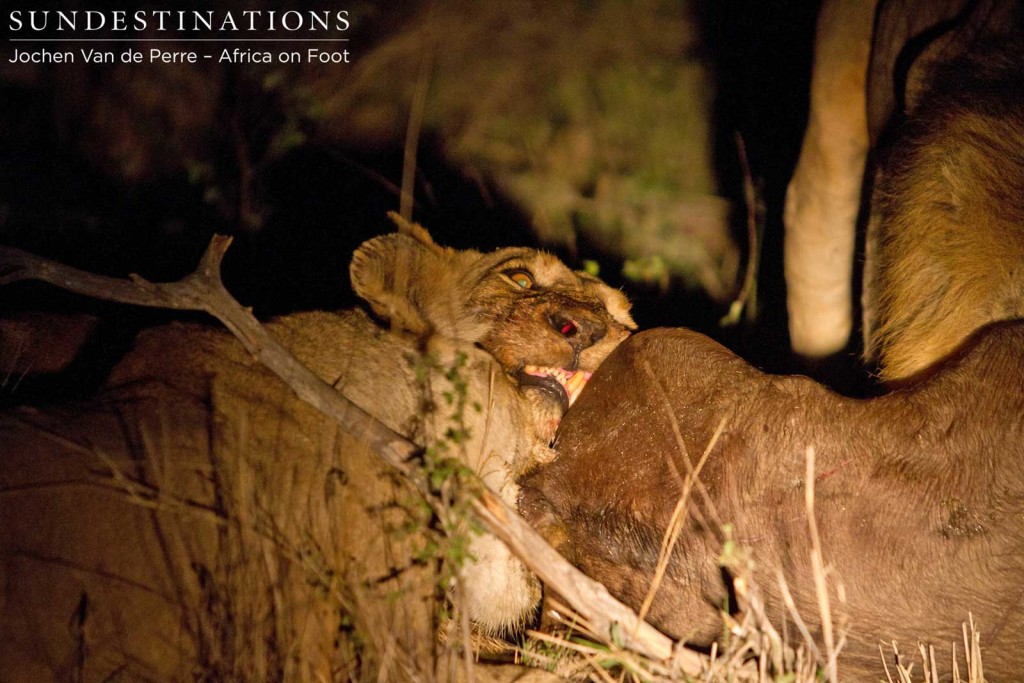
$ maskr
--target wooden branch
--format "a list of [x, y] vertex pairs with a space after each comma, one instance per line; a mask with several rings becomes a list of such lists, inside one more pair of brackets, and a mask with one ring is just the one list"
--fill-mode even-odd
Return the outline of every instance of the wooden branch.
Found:
[[228, 236], [214, 235], [196, 270], [178, 281], [169, 283], [152, 283], [134, 274], [125, 280], [97, 275], [44, 259], [14, 248], [0, 247], [0, 285], [31, 279], [44, 281], [77, 293], [101, 299], [143, 306], [205, 312], [217, 318], [239, 339], [248, 351], [292, 388], [299, 397], [336, 421], [347, 430], [365, 436], [376, 453], [408, 477], [411, 473], [406, 461], [418, 450], [415, 445], [392, 431], [324, 382], [303, 365], [286, 349], [244, 308], [224, 288], [220, 276], [221, 262], [232, 240]]
[[[640, 620], [634, 612], [611, 595], [603, 584], [589, 578], [564, 559], [521, 517], [493, 492], [485, 488], [473, 502], [473, 509], [488, 530], [508, 545], [512, 552], [548, 585], [555, 589], [566, 602], [592, 625], [595, 630], [610, 640], [614, 637], [621, 646], [660, 661], [667, 660], [673, 653], [673, 641], [646, 622]], [[699, 665], [695, 663], [691, 674], [700, 673]]]
[[[225, 290], [220, 275], [221, 262], [232, 238], [215, 234], [195, 271], [175, 283], [152, 283], [134, 274], [127, 280], [96, 275], [35, 256], [21, 250], [0, 246], [0, 285], [26, 280], [39, 280], [94, 298], [144, 306], [207, 312], [222, 322], [261, 363], [288, 385], [297, 396], [353, 434], [364, 435], [371, 449], [424, 492], [430, 491], [423, 476], [410, 460], [420, 450], [414, 443], [391, 430], [307, 369]], [[516, 555], [608, 639], [616, 638], [622, 646], [657, 660], [665, 660], [673, 655], [674, 642], [645, 622], [615, 598], [599, 583], [592, 580], [565, 560], [509, 506], [481, 482], [477, 481], [479, 494], [473, 497], [473, 509], [485, 527], [508, 545]]]

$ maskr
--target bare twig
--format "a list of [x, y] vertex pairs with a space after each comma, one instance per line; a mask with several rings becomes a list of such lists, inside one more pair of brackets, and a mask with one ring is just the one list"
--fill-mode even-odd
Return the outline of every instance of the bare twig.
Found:
[[735, 141], [743, 179], [744, 200], [747, 212], [747, 222], [748, 252], [743, 284], [736, 298], [732, 303], [728, 312], [720, 322], [724, 325], [732, 325], [738, 323], [745, 309], [747, 321], [753, 321], [757, 315], [757, 278], [760, 256], [761, 215], [760, 206], [743, 138], [740, 133], [735, 132]]
[[347, 430], [365, 436], [373, 450], [407, 476], [412, 476], [407, 461], [418, 450], [415, 445], [389, 429], [324, 382], [303, 365], [261, 326], [252, 314], [237, 303], [225, 289], [220, 278], [221, 261], [232, 240], [228, 236], [214, 235], [196, 270], [178, 281], [169, 283], [152, 283], [134, 274], [125, 280], [96, 275], [37, 257], [17, 249], [0, 247], [0, 285], [28, 279], [41, 280], [78, 293], [102, 299], [143, 306], [206, 312], [221, 321], [241, 342], [250, 353], [291, 387], [300, 398], [336, 421]]
[[592, 623], [597, 634], [610, 638], [616, 625], [622, 626], [616, 632], [622, 646], [658, 660], [663, 660], [672, 655], [673, 642], [648, 624], [639, 620], [635, 613], [612, 596], [603, 585], [590, 579], [566, 561], [503, 501], [489, 490], [484, 490], [473, 503], [473, 508], [490, 532], [506, 543], [519, 558], [546, 583], [553, 588], [577, 611]]
[[411, 220], [414, 201], [414, 193], [418, 146], [425, 112], [431, 76], [437, 48], [434, 37], [429, 35], [423, 52], [412, 99], [404, 146], [402, 179], [399, 214], [406, 220]]
[[[151, 283], [134, 274], [127, 280], [100, 276], [49, 261], [14, 248], [0, 247], [0, 285], [26, 280], [41, 280], [87, 296], [137, 305], [206, 312], [220, 320], [242, 343], [248, 351], [289, 386], [297, 396], [353, 434], [361, 435], [376, 453], [422, 491], [430, 491], [427, 480], [411, 461], [420, 449], [415, 444], [391, 430], [307, 369], [225, 290], [220, 277], [220, 265], [232, 238], [218, 235], [212, 239], [195, 272], [173, 283]], [[611, 639], [614, 631], [623, 646], [657, 660], [667, 660], [673, 653], [673, 641], [646, 623], [641, 622], [634, 612], [613, 597], [604, 586], [585, 576], [548, 545], [521, 517], [481, 482], [474, 482], [472, 508], [486, 528], [508, 545], [518, 557], [592, 623], [597, 633]]]

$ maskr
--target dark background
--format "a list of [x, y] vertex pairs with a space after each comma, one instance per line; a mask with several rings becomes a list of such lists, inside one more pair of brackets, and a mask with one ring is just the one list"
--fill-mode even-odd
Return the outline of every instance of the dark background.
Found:
[[[304, 144], [262, 169], [256, 185], [265, 219], [259, 231], [240, 229], [238, 220], [205, 202], [202, 189], [182, 174], [152, 182], [126, 183], [92, 164], [60, 118], [54, 90], [0, 80], [0, 242], [97, 272], [121, 276], [133, 271], [153, 280], [175, 279], [192, 269], [213, 231], [237, 236], [225, 262], [225, 281], [231, 293], [263, 317], [304, 309], [335, 309], [355, 304], [347, 285], [347, 265], [353, 249], [363, 240], [390, 228], [383, 216], [399, 204], [393, 188], [401, 183], [402, 149], [358, 151], [317, 144]], [[734, 132], [740, 132], [767, 212], [761, 258], [758, 319], [727, 329], [717, 324], [724, 310], [699, 294], [676, 287], [664, 292], [621, 280], [615, 273], [602, 272], [603, 278], [629, 293], [640, 329], [664, 325], [693, 327], [716, 338], [759, 367], [774, 372], [808, 372], [844, 391], [856, 391], [860, 380], [852, 350], [830, 364], [809, 367], [793, 357], [788, 348], [782, 262], [782, 210], [786, 185], [796, 161], [805, 121], [816, 2], [739, 0], [712, 2], [698, 4], [705, 45], [717, 73], [718, 95], [714, 113], [717, 171], [724, 194], [742, 206], [742, 179], [736, 159]], [[483, 249], [534, 242], [527, 219], [512, 203], [489, 192], [485, 197], [477, 183], [446, 164], [428, 134], [420, 142], [415, 216], [442, 244]], [[19, 395], [23, 400], [40, 396], [79, 396], [88, 394], [140, 327], [184, 316], [92, 301], [37, 284], [20, 284], [0, 289], [0, 314], [29, 310], [83, 310], [101, 315], [102, 323], [85, 360], [60, 379], [22, 386]], [[573, 254], [559, 254], [575, 265], [591, 256], [585, 243]], [[388, 31], [387, 16], [363, 31]], [[471, 228], [482, 223], [492, 227], [485, 232]]]

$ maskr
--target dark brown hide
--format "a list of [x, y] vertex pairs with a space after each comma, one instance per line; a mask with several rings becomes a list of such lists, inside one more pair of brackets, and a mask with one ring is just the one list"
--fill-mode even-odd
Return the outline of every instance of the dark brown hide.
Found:
[[[734, 524], [733, 538], [753, 553], [756, 579], [764, 593], [770, 618], [784, 614], [776, 577], [781, 572], [814, 636], [820, 637], [820, 620], [814, 594], [804, 496], [805, 452], [812, 445], [817, 452], [816, 506], [824, 556], [845, 586], [849, 621], [848, 641], [839, 663], [842, 680], [881, 677], [878, 644], [898, 640], [904, 653], [913, 651], [918, 640], [936, 645], [938, 658], [949, 662], [949, 643], [961, 641], [961, 625], [971, 612], [980, 628], [986, 674], [993, 680], [1009, 680], [1024, 667], [1024, 375], [1024, 324], [1001, 324], [979, 334], [965, 354], [948, 362], [934, 377], [909, 389], [865, 401], [841, 397], [806, 378], [765, 375], [708, 338], [688, 330], [655, 330], [631, 337], [604, 363], [560, 428], [557, 460], [524, 481], [521, 511], [572, 561], [633, 607], [639, 607], [648, 591], [662, 536], [680, 495], [682, 479], [701, 455], [723, 417], [727, 423], [701, 474], [708, 498], [694, 493], [681, 537], [650, 612], [650, 621], [673, 636], [707, 646], [722, 630], [719, 611], [729, 595], [717, 561], [722, 547], [718, 522]], [[672, 419], [677, 421], [683, 445], [674, 436]]]

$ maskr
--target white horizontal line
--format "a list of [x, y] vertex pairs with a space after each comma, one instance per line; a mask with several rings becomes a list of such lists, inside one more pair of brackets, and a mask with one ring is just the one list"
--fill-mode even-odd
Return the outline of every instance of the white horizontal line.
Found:
[[107, 39], [102, 38], [60, 39], [30, 38], [11, 38], [8, 42], [348, 42], [350, 39], [325, 39], [311, 38], [307, 39], [297, 38], [178, 38], [156, 39], [115, 38]]

